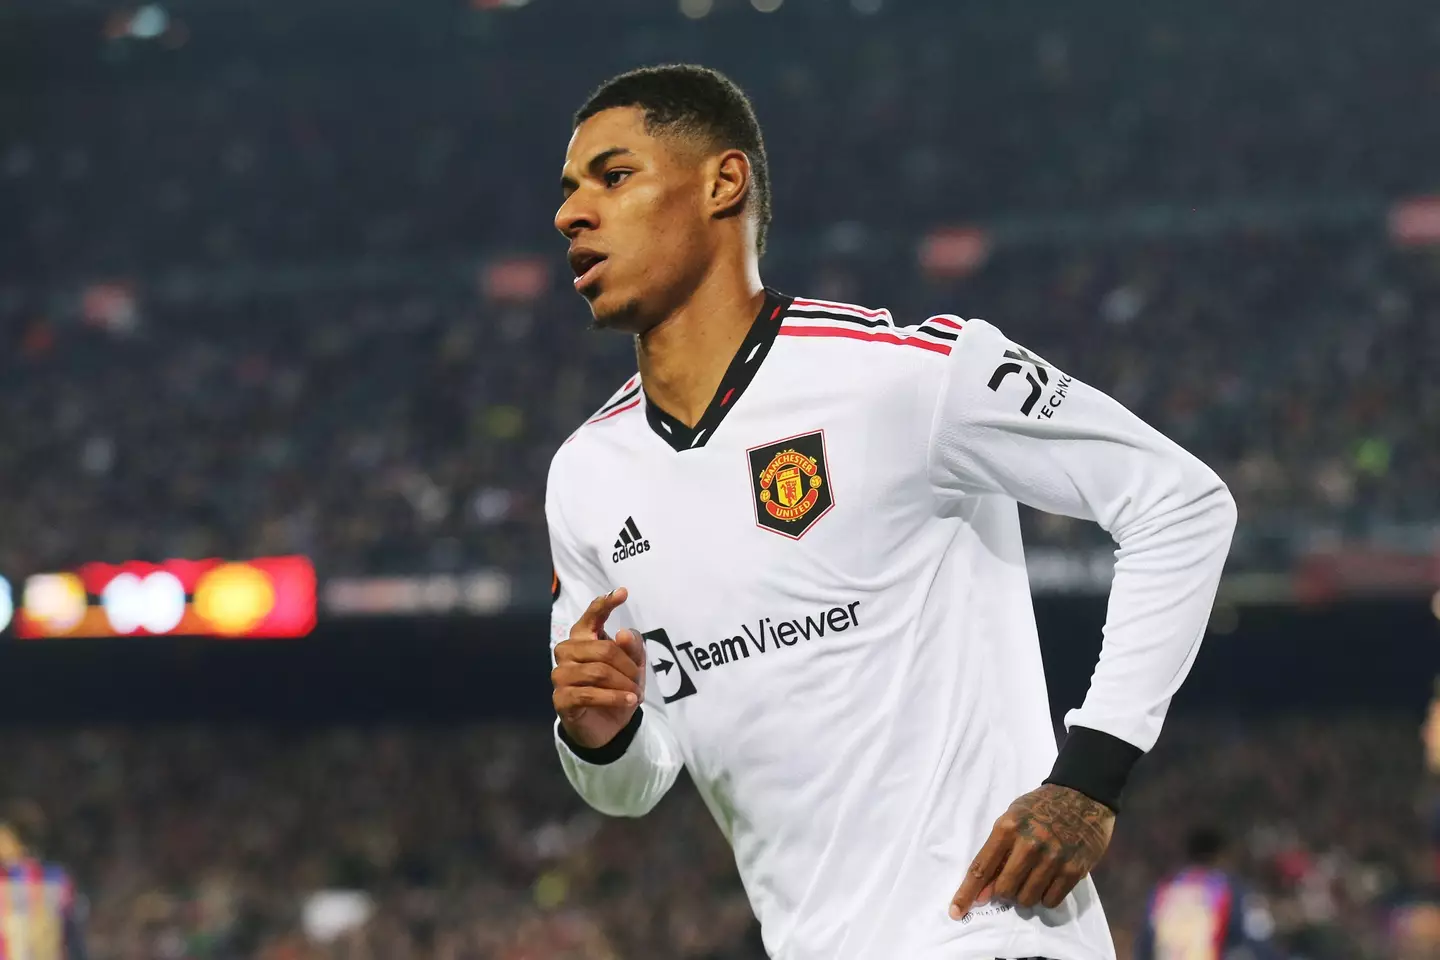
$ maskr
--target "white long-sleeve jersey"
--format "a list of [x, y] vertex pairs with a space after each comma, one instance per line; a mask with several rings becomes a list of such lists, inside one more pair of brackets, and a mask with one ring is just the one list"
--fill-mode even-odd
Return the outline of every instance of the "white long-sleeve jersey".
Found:
[[[949, 902], [1000, 813], [1049, 777], [1112, 803], [1130, 763], [1153, 744], [1203, 635], [1235, 523], [1234, 503], [1216, 473], [1115, 402], [1017, 345], [985, 321], [946, 315], [898, 328], [888, 312], [771, 293], [704, 416], [692, 429], [650, 403], [634, 376], [555, 455], [549, 478], [547, 512], [556, 575], [552, 650], [594, 597], [624, 585], [631, 595], [606, 628], [632, 627], [646, 637], [647, 685], [637, 722], [605, 749], [572, 748], [555, 728], [561, 762], [574, 789], [604, 814], [639, 817], [653, 807], [685, 766], [732, 848], [767, 950], [777, 960], [948, 960], [1042, 956], [1066, 960], [1110, 959], [1115, 953], [1096, 891], [1087, 877], [1057, 909], [981, 905], [963, 922], [948, 917]], [[1058, 764], [1018, 522], [1017, 503], [1097, 522], [1115, 538], [1118, 553], [1101, 656], [1083, 705], [1064, 717], [1071, 734]]]

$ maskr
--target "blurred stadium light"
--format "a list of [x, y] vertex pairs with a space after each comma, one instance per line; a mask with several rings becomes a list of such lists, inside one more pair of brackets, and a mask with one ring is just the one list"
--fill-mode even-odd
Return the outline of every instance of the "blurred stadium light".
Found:
[[73, 572], [35, 574], [27, 578], [14, 632], [21, 638], [169, 635], [225, 637], [301, 637], [313, 630], [317, 618], [314, 568], [304, 557], [272, 557], [237, 562], [216, 560], [172, 560], [157, 564], [136, 561], [119, 564], [90, 563]]

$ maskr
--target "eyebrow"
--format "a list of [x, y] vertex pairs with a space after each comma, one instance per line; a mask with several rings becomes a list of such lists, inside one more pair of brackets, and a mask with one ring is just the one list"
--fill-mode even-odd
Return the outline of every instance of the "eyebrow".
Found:
[[[608, 161], [619, 156], [630, 156], [634, 153], [627, 148], [615, 146], [602, 151], [591, 158], [585, 166], [586, 171], [593, 174], [603, 167]], [[572, 191], [578, 187], [578, 183], [569, 175], [561, 177], [561, 185], [562, 191]]]

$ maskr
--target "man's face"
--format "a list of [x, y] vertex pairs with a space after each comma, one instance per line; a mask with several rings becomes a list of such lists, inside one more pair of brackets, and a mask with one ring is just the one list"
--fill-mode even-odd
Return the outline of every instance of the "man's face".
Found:
[[570, 241], [569, 257], [577, 291], [589, 301], [596, 325], [640, 334], [656, 324], [699, 283], [709, 259], [703, 156], [675, 137], [656, 137], [645, 131], [643, 113], [639, 108], [614, 108], [591, 116], [572, 134], [561, 178], [565, 199], [555, 216], [555, 225]]

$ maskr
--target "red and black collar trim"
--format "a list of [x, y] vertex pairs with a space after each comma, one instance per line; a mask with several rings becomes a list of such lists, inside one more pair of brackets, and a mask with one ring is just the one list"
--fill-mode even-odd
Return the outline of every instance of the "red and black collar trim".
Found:
[[765, 291], [765, 302], [727, 369], [717, 390], [702, 416], [693, 428], [662, 410], [646, 394], [645, 413], [652, 430], [677, 452], [701, 448], [706, 444], [728, 412], [735, 406], [765, 359], [779, 332], [782, 320], [792, 299], [767, 287]]

